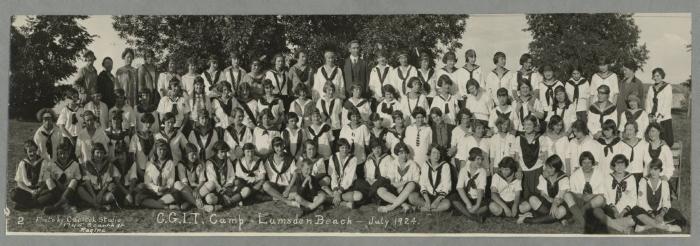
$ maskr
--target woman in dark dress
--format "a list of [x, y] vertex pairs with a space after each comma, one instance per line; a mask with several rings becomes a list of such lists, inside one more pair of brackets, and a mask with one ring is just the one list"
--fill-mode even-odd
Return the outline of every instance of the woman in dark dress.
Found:
[[104, 69], [97, 77], [97, 92], [101, 92], [103, 103], [107, 104], [108, 108], [113, 108], [115, 100], [114, 94], [116, 77], [111, 73], [113, 66], [113, 60], [109, 57], [105, 57], [102, 62], [102, 65]]

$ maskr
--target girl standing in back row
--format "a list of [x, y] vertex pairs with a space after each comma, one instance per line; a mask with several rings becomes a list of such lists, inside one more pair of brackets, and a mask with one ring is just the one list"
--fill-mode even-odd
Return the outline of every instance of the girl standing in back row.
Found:
[[662, 68], [655, 68], [652, 72], [652, 77], [655, 82], [653, 86], [648, 89], [645, 108], [649, 111], [649, 121], [659, 123], [661, 127], [663, 135], [663, 139], [668, 145], [670, 147], [674, 145], [674, 140], [671, 109], [673, 104], [673, 95], [672, 88], [668, 83], [664, 81], [665, 73]]

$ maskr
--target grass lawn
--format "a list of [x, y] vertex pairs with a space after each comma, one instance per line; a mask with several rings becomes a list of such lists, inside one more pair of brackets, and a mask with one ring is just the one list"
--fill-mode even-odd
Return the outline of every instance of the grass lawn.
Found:
[[[394, 232], [409, 233], [572, 233], [582, 233], [582, 226], [576, 225], [563, 226], [559, 223], [548, 225], [516, 225], [515, 219], [489, 218], [485, 223], [480, 225], [460, 217], [454, 217], [448, 213], [436, 214], [415, 213], [411, 214], [394, 213], [384, 214], [376, 213], [376, 205], [367, 205], [355, 210], [343, 208], [335, 208], [307, 216], [308, 220], [294, 221], [295, 210], [279, 202], [266, 202], [244, 207], [238, 207], [213, 214], [201, 212], [178, 212], [166, 210], [123, 210], [112, 212], [90, 213], [86, 211], [68, 216], [44, 216], [39, 210], [23, 211], [10, 210], [6, 228], [10, 232], [207, 232], [341, 232], [354, 233], [361, 232], [390, 233]], [[678, 200], [671, 202], [690, 220], [690, 165], [691, 139], [689, 119], [684, 115], [674, 115], [674, 131], [677, 141], [683, 142], [681, 193]], [[23, 155], [22, 142], [31, 137], [39, 124], [34, 122], [24, 122], [11, 120], [9, 132], [8, 163], [8, 189], [15, 187], [14, 180], [16, 166]], [[9, 200], [7, 205], [10, 209], [13, 204]], [[682, 233], [689, 233], [688, 227]], [[381, 223], [371, 223], [377, 219]], [[349, 225], [347, 218], [353, 220]], [[648, 233], [660, 233], [653, 230]]]

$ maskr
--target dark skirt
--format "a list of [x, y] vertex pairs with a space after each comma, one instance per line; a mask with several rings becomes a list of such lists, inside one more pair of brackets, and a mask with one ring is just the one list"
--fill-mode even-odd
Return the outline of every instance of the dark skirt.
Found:
[[[616, 214], [615, 213], [615, 209], [614, 205], [610, 204], [609, 204], [607, 205], [606, 205], [601, 208], [606, 215], [612, 218], [615, 218]], [[631, 214], [629, 210], [628, 212], [624, 213], [623, 216], [624, 217]], [[620, 212], [619, 210], [618, 212]]]
[[532, 208], [533, 212], [538, 213], [538, 211], [547, 211], [547, 213], [543, 214], [539, 213], [539, 215], [547, 215], [550, 209], [551, 209], [552, 203], [546, 200], [542, 195], [538, 194], [537, 195], [533, 195], [538, 198], [538, 199], [541, 203], [540, 208], [539, 206], [536, 210], [534, 207]]
[[19, 188], [15, 188], [10, 191], [10, 199], [16, 203], [15, 207], [23, 209], [38, 208], [51, 204], [57, 201], [60, 196], [59, 192], [55, 191], [58, 189], [51, 190], [45, 189], [41, 189], [37, 196], [32, 196], [32, 194], [25, 190]]
[[256, 183], [252, 183], [245, 180], [246, 179], [239, 178], [235, 178], [234, 182], [234, 186], [235, 192], [237, 192], [241, 190], [242, 188], [247, 187], [253, 191], [257, 191], [256, 186], [255, 188]]
[[272, 182], [268, 182], [268, 185], [277, 191], [281, 193], [287, 188], [287, 186], [279, 184]]
[[[663, 218], [664, 222], [673, 225], [677, 225], [682, 227], [686, 225], [687, 221], [681, 213], [680, 211], [674, 208], [669, 208], [669, 209]], [[661, 211], [646, 211], [640, 207], [636, 206], [628, 212], [633, 216], [633, 219], [637, 225], [646, 225], [642, 221], [637, 218], [641, 215], [646, 215], [652, 218], [658, 215]]]
[[[463, 202], [458, 192], [458, 190], [455, 190], [447, 196], [447, 200], [448, 199], [452, 202], [457, 202], [461, 203]], [[484, 197], [482, 197], [482, 201], [480, 207], [483, 207], [488, 206], [489, 202], [489, 200]], [[470, 197], [467, 193], [467, 198], [470, 203], [474, 204], [478, 201], [476, 200], [478, 199]]]
[[537, 186], [539, 182], [539, 177], [543, 171], [541, 167], [534, 170], [528, 171], [523, 171], [522, 184], [522, 199], [520, 200], [526, 201], [530, 196], [538, 194]]
[[303, 178], [297, 179], [290, 189], [290, 193], [295, 193], [302, 197], [304, 200], [312, 202], [317, 195], [321, 192], [323, 192], [321, 188], [320, 181], [323, 177], [319, 175], [320, 176], [311, 176], [311, 187], [307, 186], [301, 186], [304, 180]]
[[371, 187], [367, 181], [363, 179], [355, 179], [350, 187], [342, 193], [352, 192], [356, 191], [361, 193], [362, 195], [362, 200], [355, 202], [359, 204], [363, 204], [366, 202], [370, 200], [369, 197]]
[[388, 191], [393, 193], [392, 194], [396, 193], [396, 189], [391, 183], [389, 179], [383, 177], [379, 177], [370, 187], [369, 195], [370, 199], [376, 200], [377, 202], [381, 202], [382, 199], [377, 195], [377, 192], [379, 188], [384, 188]]
[[674, 144], [674, 136], [673, 132], [672, 119], [666, 119], [668, 120], [660, 121], [659, 123], [661, 127], [662, 134], [663, 139], [667, 144], [671, 148]]
[[414, 183], [417, 188], [417, 183], [413, 182], [414, 181], [407, 182], [399, 189], [393, 185], [391, 183], [388, 179], [384, 178], [382, 179], [386, 181], [381, 181], [382, 183], [381, 184], [379, 179], [373, 184], [372, 189], [374, 189], [377, 185], [376, 190], [373, 190], [374, 194], [371, 194], [376, 201], [378, 205], [385, 205], [390, 203], [383, 200], [383, 199], [376, 194], [376, 191], [380, 188], [385, 188], [387, 192], [388, 192], [396, 196], [398, 196], [406, 187], [409, 183]]

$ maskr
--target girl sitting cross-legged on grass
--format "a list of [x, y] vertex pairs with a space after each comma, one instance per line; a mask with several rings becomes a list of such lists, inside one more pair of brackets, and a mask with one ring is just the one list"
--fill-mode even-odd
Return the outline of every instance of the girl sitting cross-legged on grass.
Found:
[[476, 147], [469, 150], [469, 165], [459, 170], [458, 179], [456, 186], [456, 192], [454, 192], [448, 197], [451, 201], [454, 208], [469, 219], [483, 224], [484, 218], [482, 215], [488, 211], [488, 202], [485, 198], [485, 192], [487, 181], [488, 171], [482, 167], [483, 156], [483, 152], [480, 148]]
[[[377, 139], [370, 143], [370, 152], [364, 165], [365, 180], [367, 181], [370, 186], [370, 191], [369, 195], [371, 200], [379, 203], [382, 199], [377, 194], [378, 189], [388, 184], [387, 175], [385, 167], [386, 163], [394, 160], [389, 153], [385, 153], [384, 141]], [[400, 141], [399, 144], [403, 144]]]
[[636, 224], [635, 232], [642, 232], [650, 228], [655, 228], [671, 232], [680, 232], [682, 227], [686, 226], [687, 221], [683, 216], [678, 209], [671, 207], [670, 191], [668, 181], [661, 179], [661, 173], [663, 170], [663, 163], [658, 159], [653, 159], [648, 165], [648, 175], [639, 181], [638, 192], [638, 198], [637, 205], [630, 211]]
[[492, 200], [489, 205], [489, 210], [493, 216], [516, 217], [518, 215], [520, 207], [523, 207], [520, 201], [520, 194], [522, 190], [521, 180], [516, 178], [517, 162], [511, 157], [504, 157], [499, 164], [499, 172], [493, 176], [491, 187], [491, 198]]
[[175, 189], [180, 193], [184, 201], [182, 205], [182, 209], [188, 209], [195, 205], [198, 209], [204, 209], [203, 199], [207, 194], [207, 190], [203, 187], [206, 183], [206, 173], [205, 175], [206, 166], [198, 157], [198, 151], [196, 146], [191, 143], [187, 143], [185, 149], [185, 155], [183, 159], [177, 166], [176, 180], [174, 185]]
[[81, 168], [78, 162], [71, 153], [73, 147], [69, 141], [63, 141], [56, 149], [57, 153], [54, 161], [49, 162], [45, 170], [43, 180], [45, 180], [47, 188], [56, 195], [59, 199], [54, 205], [44, 208], [44, 213], [48, 215], [57, 213], [76, 212], [77, 196], [77, 189], [79, 182], [82, 178]]
[[605, 205], [594, 209], [593, 214], [597, 220], [592, 221], [597, 223], [592, 223], [599, 229], [607, 227], [621, 232], [629, 232], [635, 223], [630, 213], [631, 209], [637, 205], [637, 183], [632, 174], [626, 171], [629, 165], [629, 161], [622, 153], [614, 156], [610, 162], [610, 166], [613, 172], [609, 174], [605, 183], [606, 188], [605, 193]]
[[129, 158], [128, 150], [126, 144], [117, 144], [114, 148], [114, 157], [111, 162], [114, 167], [121, 174], [119, 179], [114, 182], [116, 189], [114, 193], [119, 206], [123, 206], [134, 207], [134, 196], [143, 186], [143, 175], [139, 180], [139, 176], [137, 173], [138, 165], [134, 160]]
[[164, 140], [160, 139], [155, 141], [155, 153], [152, 159], [147, 165], [144, 176], [144, 188], [140, 190], [136, 197], [137, 204], [147, 208], [160, 209], [166, 208], [173, 209], [180, 209], [178, 202], [179, 195], [174, 188], [176, 168], [175, 164], [172, 159], [169, 144]]
[[120, 180], [121, 175], [115, 167], [108, 161], [106, 148], [100, 143], [95, 143], [93, 146], [91, 159], [84, 162], [82, 167], [83, 173], [82, 180], [82, 184], [78, 189], [78, 193], [83, 202], [87, 203], [90, 208], [108, 211], [114, 208], [115, 198], [114, 193], [116, 188], [115, 184], [115, 180]]
[[297, 218], [302, 217], [314, 211], [325, 202], [328, 195], [326, 193], [322, 188], [322, 176], [318, 175], [313, 175], [313, 169], [315, 164], [312, 160], [305, 158], [298, 160], [297, 164], [301, 170], [294, 175], [299, 175], [293, 180], [295, 181], [291, 186], [289, 194], [289, 199], [295, 201], [299, 206], [299, 211], [297, 214]]
[[10, 191], [10, 199], [15, 202], [14, 208], [19, 210], [42, 207], [51, 203], [55, 196], [49, 190], [45, 182], [41, 177], [45, 176], [46, 168], [49, 164], [49, 160], [44, 160], [40, 155], [38, 147], [32, 139], [24, 141], [24, 148], [26, 156], [22, 159], [18, 165], [15, 179], [17, 187]]
[[415, 208], [409, 204], [409, 197], [413, 194], [417, 195], [417, 190], [420, 189], [419, 185], [421, 170], [419, 165], [412, 160], [408, 159], [408, 147], [403, 143], [399, 143], [394, 148], [394, 152], [398, 158], [386, 158], [387, 161], [381, 163], [380, 169], [385, 179], [378, 179], [376, 183], [383, 183], [383, 185], [378, 185], [377, 194], [380, 199], [382, 199], [385, 205], [378, 207], [378, 211], [384, 213], [392, 211], [400, 206], [405, 213]]
[[452, 185], [450, 164], [442, 159], [445, 152], [441, 147], [432, 144], [428, 149], [429, 158], [423, 165], [421, 169], [421, 173], [419, 181], [420, 189], [420, 194], [416, 193], [412, 193], [409, 197], [410, 203], [418, 207], [424, 212], [441, 212], [450, 209], [450, 201], [445, 197], [450, 193]]
[[[200, 188], [200, 194], [204, 199], [205, 204], [201, 207], [207, 212], [217, 211], [223, 208], [228, 208], [239, 204], [244, 198], [241, 192], [241, 186], [236, 184], [236, 169], [228, 157], [229, 147], [224, 141], [218, 141], [214, 143], [213, 149], [216, 154], [206, 161], [205, 172], [206, 183]], [[244, 155], [246, 154], [244, 149]]]
[[[307, 139], [304, 143], [304, 150], [302, 154], [297, 158], [297, 167], [301, 167], [300, 162], [305, 159], [308, 159], [311, 163], [311, 174], [319, 179], [319, 184], [321, 185], [321, 189], [330, 195], [332, 192], [330, 189], [330, 177], [328, 173], [328, 166], [329, 162], [318, 151], [318, 147], [317, 142], [311, 139]], [[301, 170], [297, 168], [297, 173], [301, 172]]]
[[262, 193], [262, 188], [265, 181], [266, 172], [266, 168], [263, 166], [264, 160], [259, 158], [255, 155], [256, 149], [254, 144], [250, 143], [245, 143], [243, 146], [243, 156], [235, 161], [234, 167], [235, 173], [234, 185], [238, 188], [235, 191], [236, 198], [240, 197], [241, 201], [248, 201], [250, 196]]
[[563, 224], [567, 223], [563, 220], [568, 214], [567, 207], [562, 197], [569, 191], [569, 179], [563, 170], [563, 160], [557, 155], [551, 155], [545, 162], [543, 173], [539, 176], [539, 180], [537, 188], [540, 193], [530, 196], [526, 201], [532, 211], [524, 214], [518, 219], [518, 223], [537, 224], [544, 224], [553, 223], [561, 220]]
[[603, 169], [597, 165], [594, 155], [589, 151], [584, 151], [580, 154], [579, 161], [580, 168], [576, 169], [570, 176], [570, 191], [564, 195], [564, 199], [576, 223], [580, 225], [585, 223], [587, 219], [591, 217], [591, 212], [593, 208], [597, 208], [605, 205], [605, 201], [604, 194], [606, 190], [605, 175]]
[[338, 151], [330, 157], [328, 172], [330, 174], [331, 180], [330, 188], [332, 189], [332, 194], [328, 197], [336, 207], [341, 205], [353, 209], [362, 204], [368, 197], [370, 187], [368, 183], [363, 179], [356, 177], [357, 160], [351, 153], [351, 146], [347, 139], [340, 139], [337, 144], [338, 146]]
[[294, 157], [285, 151], [285, 141], [279, 137], [275, 137], [272, 141], [272, 154], [264, 158], [264, 168], [266, 169], [267, 179], [263, 184], [263, 191], [275, 200], [280, 200], [291, 206], [298, 207], [298, 204], [294, 200], [289, 198], [289, 195], [291, 187], [297, 177], [295, 172], [296, 168]]

